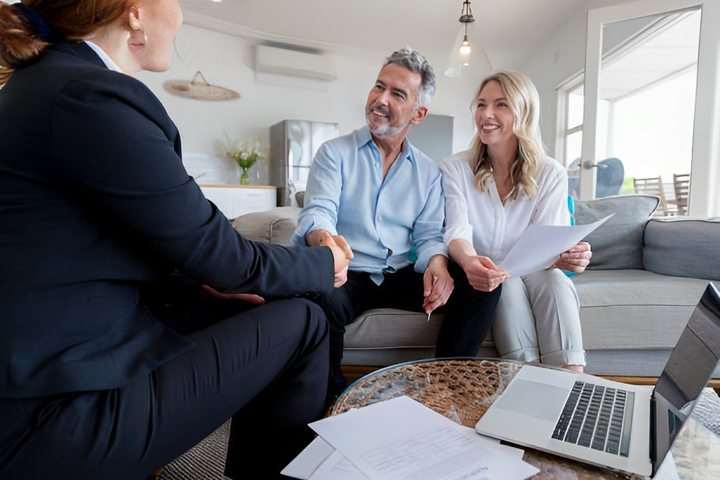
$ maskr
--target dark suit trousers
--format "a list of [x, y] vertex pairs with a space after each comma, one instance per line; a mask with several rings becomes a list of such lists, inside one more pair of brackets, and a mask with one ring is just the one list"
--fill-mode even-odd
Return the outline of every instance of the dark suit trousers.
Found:
[[[197, 345], [189, 351], [167, 362], [151, 373], [115, 390], [76, 393], [45, 398], [18, 400], [0, 400], [0, 476], [3, 480], [30, 479], [80, 480], [85, 479], [122, 480], [143, 479], [182, 454], [232, 417], [231, 439], [226, 464], [226, 475], [236, 479], [262, 479], [283, 478], [278, 473], [313, 437], [306, 424], [322, 417], [326, 390], [328, 348], [326, 319], [319, 307], [305, 299], [278, 300], [253, 309], [232, 301], [212, 301], [195, 309], [169, 310], [160, 314], [168, 324], [181, 331], [195, 331], [186, 335]], [[198, 322], [206, 326], [198, 330]]]
[[[340, 366], [343, 355], [345, 326], [351, 323], [365, 310], [373, 308], [394, 308], [411, 311], [423, 311], [423, 275], [415, 271], [412, 265], [393, 273], [385, 274], [382, 284], [377, 286], [367, 273], [348, 271], [348, 280], [341, 288], [335, 289], [330, 297], [321, 297], [319, 301], [329, 321], [330, 329], [330, 373], [328, 387], [328, 402], [341, 393], [346, 386], [346, 380], [341, 371]], [[495, 311], [501, 292], [500, 286], [492, 292], [484, 292], [476, 290], [470, 285], [462, 268], [451, 261], [448, 268], [454, 282], [454, 289], [446, 305], [436, 311], [446, 314], [438, 336], [435, 357], [475, 356], [492, 325]]]

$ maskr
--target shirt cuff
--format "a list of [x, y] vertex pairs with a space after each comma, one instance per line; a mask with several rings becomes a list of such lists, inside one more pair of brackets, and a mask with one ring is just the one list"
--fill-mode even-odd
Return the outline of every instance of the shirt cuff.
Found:
[[324, 221], [314, 216], [308, 215], [306, 216], [301, 216], [297, 227], [291, 239], [291, 242], [296, 245], [306, 246], [307, 244], [305, 239], [308, 233], [314, 230], [320, 229], [325, 230], [332, 235], [337, 235], [335, 225], [328, 221]]
[[443, 236], [444, 241], [447, 246], [451, 241], [459, 238], [468, 241], [472, 245], [473, 243], [472, 228], [468, 226], [465, 228], [461, 227], [451, 228], [446, 231]]
[[448, 256], [447, 246], [444, 242], [436, 241], [427, 241], [420, 246], [417, 250], [418, 259], [415, 263], [415, 272], [424, 273], [430, 260], [434, 255], [441, 254], [447, 258]]

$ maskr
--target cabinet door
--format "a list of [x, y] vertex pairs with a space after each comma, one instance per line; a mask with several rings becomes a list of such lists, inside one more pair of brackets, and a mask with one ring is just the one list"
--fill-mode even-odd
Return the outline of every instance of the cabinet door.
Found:
[[236, 188], [232, 199], [232, 209], [233, 217], [228, 218], [233, 218], [248, 213], [267, 210], [275, 207], [276, 201], [276, 194], [275, 189], [268, 189], [262, 188], [258, 189], [252, 188], [246, 189], [240, 188]]
[[206, 198], [214, 203], [218, 208], [228, 219], [232, 219], [244, 214], [253, 212], [269, 210], [276, 206], [276, 189], [272, 188], [253, 188], [233, 187], [211, 186], [201, 186], [201, 189]]
[[205, 187], [200, 187], [205, 197], [218, 207], [218, 208], [227, 218], [235, 218], [232, 216], [234, 208], [233, 188]]

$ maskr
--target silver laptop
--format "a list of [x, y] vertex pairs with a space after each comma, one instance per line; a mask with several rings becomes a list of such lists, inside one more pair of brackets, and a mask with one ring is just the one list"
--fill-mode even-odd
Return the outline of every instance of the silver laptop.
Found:
[[647, 476], [655, 474], [717, 365], [720, 358], [720, 294], [714, 284], [709, 284], [688, 322], [654, 389], [605, 380], [594, 376], [538, 366], [524, 365], [476, 425], [477, 432], [522, 445], [592, 464]]

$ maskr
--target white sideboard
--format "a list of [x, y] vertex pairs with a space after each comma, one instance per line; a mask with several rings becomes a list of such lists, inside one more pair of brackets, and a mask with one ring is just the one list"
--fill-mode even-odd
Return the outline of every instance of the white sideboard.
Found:
[[201, 189], [206, 198], [213, 202], [228, 219], [232, 219], [244, 214], [254, 212], [268, 210], [276, 207], [277, 201], [276, 186], [209, 184], [200, 184]]

